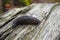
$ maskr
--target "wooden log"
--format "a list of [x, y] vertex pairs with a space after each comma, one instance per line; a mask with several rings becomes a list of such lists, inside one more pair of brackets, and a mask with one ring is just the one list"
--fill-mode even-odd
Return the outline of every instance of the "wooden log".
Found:
[[[34, 5], [34, 7], [25, 14], [19, 14], [16, 18], [20, 17], [20, 16], [28, 15], [29, 16], [35, 17], [41, 21], [41, 24], [40, 25], [20, 25], [14, 29], [12, 29], [12, 22], [13, 22], [13, 20], [8, 23], [7, 25], [5, 25], [4, 27], [0, 28], [0, 34], [2, 34], [2, 36], [0, 38], [2, 37], [2, 38], [5, 38], [5, 40], [56, 40], [56, 38], [59, 34], [60, 33], [60, 20], [59, 19], [60, 19], [60, 4], [48, 4], [48, 3], [40, 3], [40, 4], [36, 4], [36, 5]], [[5, 35], [9, 34], [8, 36]], [[10, 31], [12, 32], [10, 33]], [[32, 6], [31, 6], [32, 7]], [[10, 12], [11, 12], [11, 11]], [[15, 20], [15, 19], [14, 19]], [[11, 30], [12, 30], [12, 31]], [[3, 33], [3, 34], [2, 33]], [[10, 34], [9, 33], [10, 33]], [[57, 39], [58, 39], [58, 38]]]

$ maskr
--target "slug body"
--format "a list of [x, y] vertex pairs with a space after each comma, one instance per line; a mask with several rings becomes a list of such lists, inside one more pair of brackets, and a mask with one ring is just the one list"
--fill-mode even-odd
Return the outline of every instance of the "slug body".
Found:
[[16, 18], [13, 22], [13, 26], [12, 24], [13, 28], [14, 28], [19, 25], [24, 25], [31, 24], [32, 26], [32, 24], [36, 25], [40, 23], [40, 22], [37, 18], [29, 16], [23, 16], [18, 18]]

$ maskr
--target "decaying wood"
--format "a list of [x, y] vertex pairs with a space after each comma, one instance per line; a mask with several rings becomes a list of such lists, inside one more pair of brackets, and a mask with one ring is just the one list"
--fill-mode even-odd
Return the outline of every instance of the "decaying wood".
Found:
[[[60, 4], [54, 4], [56, 3], [52, 4], [45, 3], [41, 3], [39, 4], [33, 4], [29, 6], [22, 8], [16, 8], [11, 10], [7, 12], [5, 13], [7, 14], [2, 14], [2, 16], [0, 16], [0, 20], [1, 18], [0, 23], [0, 27], [2, 25], [9, 20], [15, 16], [17, 17], [15, 18], [9, 22], [4, 26], [0, 28], [0, 39], [9, 40], [58, 40], [58, 39], [60, 35], [59, 36], [60, 32]], [[17, 27], [13, 29], [12, 28], [12, 23], [15, 19], [19, 17], [23, 16], [26, 15], [30, 16], [35, 17], [41, 21], [41, 24], [39, 25], [20, 25]], [[32, 8], [25, 13], [24, 10], [23, 13], [18, 13], [20, 14], [16, 16], [15, 13], [16, 15], [19, 11], [26, 9], [24, 8], [28, 8], [28, 7]], [[58, 37], [58, 38], [57, 39], [57, 37]]]

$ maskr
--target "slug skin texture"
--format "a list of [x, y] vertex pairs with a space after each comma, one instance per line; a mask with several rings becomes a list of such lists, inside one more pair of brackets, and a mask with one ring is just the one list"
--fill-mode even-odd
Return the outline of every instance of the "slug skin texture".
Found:
[[14, 28], [19, 25], [26, 25], [31, 24], [32, 25], [36, 25], [40, 24], [40, 20], [37, 19], [37, 18], [29, 16], [21, 16], [23, 17], [19, 17], [14, 20], [12, 25], [13, 27]]

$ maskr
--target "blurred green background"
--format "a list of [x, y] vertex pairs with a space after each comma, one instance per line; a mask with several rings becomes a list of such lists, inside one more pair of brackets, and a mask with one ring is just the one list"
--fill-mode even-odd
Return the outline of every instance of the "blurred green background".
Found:
[[17, 7], [22, 7], [27, 6], [33, 3], [56, 3], [56, 2], [60, 3], [60, 0], [0, 0], [0, 13], [5, 12], [12, 8]]

